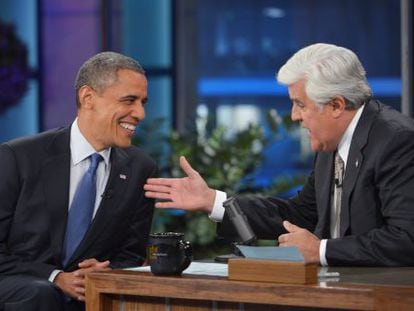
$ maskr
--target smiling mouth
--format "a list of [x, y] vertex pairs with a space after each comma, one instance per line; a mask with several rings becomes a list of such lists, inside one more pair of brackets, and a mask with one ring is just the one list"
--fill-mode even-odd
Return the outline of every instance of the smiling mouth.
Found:
[[122, 122], [118, 124], [120, 125], [120, 126], [131, 133], [132, 135], [135, 131], [136, 127], [137, 126], [129, 123]]

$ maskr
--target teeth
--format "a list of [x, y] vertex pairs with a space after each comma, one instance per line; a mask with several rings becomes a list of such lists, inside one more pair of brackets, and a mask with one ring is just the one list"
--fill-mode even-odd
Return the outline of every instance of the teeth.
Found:
[[136, 127], [137, 126], [127, 123], [120, 123], [120, 126], [126, 129], [133, 131], [135, 131]]

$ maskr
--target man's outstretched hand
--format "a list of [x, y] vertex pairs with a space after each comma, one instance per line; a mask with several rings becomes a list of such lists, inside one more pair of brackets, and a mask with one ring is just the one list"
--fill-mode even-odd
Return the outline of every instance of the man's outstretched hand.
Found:
[[145, 193], [145, 197], [158, 199], [161, 200], [154, 205], [158, 208], [174, 208], [192, 211], [203, 211], [211, 213], [215, 198], [215, 190], [211, 189], [197, 171], [193, 169], [184, 156], [180, 156], [180, 166], [187, 176], [182, 178], [150, 178], [144, 186]]

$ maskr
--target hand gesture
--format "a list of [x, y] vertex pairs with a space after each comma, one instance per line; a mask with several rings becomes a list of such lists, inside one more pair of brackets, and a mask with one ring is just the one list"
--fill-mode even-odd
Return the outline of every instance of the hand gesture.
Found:
[[108, 270], [110, 270], [109, 266], [110, 261], [100, 262], [93, 258], [91, 259], [87, 259], [80, 263], [79, 264], [79, 269], [71, 272], [60, 272], [54, 280], [54, 283], [67, 295], [77, 300], [81, 301], [85, 301], [85, 275], [90, 272]]
[[319, 253], [320, 241], [314, 234], [307, 230], [303, 228], [297, 226], [285, 220], [283, 223], [284, 228], [289, 232], [278, 237], [279, 246], [283, 247], [286, 246], [296, 246], [302, 254], [304, 258], [306, 263], [319, 263], [320, 261]]
[[205, 211], [209, 213], [211, 212], [215, 198], [215, 190], [211, 189], [197, 171], [193, 169], [184, 156], [180, 156], [180, 166], [187, 176], [182, 178], [150, 178], [144, 186], [145, 193], [146, 197], [163, 200], [161, 202], [157, 202], [155, 206], [158, 208], [174, 208], [192, 211]]

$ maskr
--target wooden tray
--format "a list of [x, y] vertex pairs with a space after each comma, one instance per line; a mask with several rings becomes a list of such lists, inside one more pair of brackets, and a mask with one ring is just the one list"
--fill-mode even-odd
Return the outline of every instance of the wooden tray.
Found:
[[307, 264], [299, 262], [276, 261], [270, 260], [236, 258], [234, 259], [229, 259], [228, 264], [228, 278], [231, 280], [256, 281], [280, 283], [301, 284], [313, 284], [317, 282], [317, 264]]

